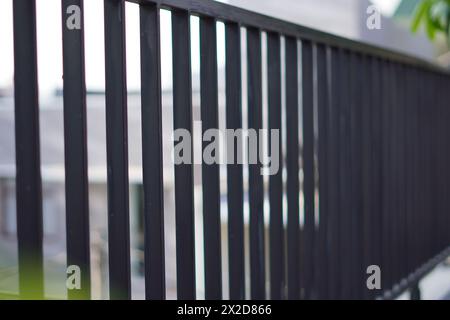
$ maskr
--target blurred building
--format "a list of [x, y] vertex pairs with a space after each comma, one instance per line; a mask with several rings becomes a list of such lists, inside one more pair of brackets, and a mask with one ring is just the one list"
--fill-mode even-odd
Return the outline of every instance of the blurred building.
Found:
[[[433, 44], [422, 34], [417, 35], [411, 34], [409, 26], [399, 23], [391, 17], [381, 16], [381, 30], [368, 30], [367, 25], [367, 8], [373, 4], [368, 0], [284, 0], [280, 1], [266, 0], [222, 0], [224, 2], [247, 9], [309, 27], [356, 40], [373, 44], [430, 60], [433, 60], [436, 54]], [[411, 12], [417, 0], [403, 0], [401, 11]]]
[[[58, 90], [52, 98], [42, 100], [40, 107], [40, 136], [43, 207], [45, 289], [48, 297], [65, 297], [66, 234], [65, 229], [65, 191], [63, 100], [62, 91]], [[90, 226], [93, 292], [93, 298], [99, 299], [108, 297], [107, 195], [106, 137], [105, 99], [104, 92], [87, 92], [87, 128]], [[18, 292], [18, 283], [16, 233], [15, 160], [14, 127], [14, 101], [11, 90], [0, 98], [0, 292]], [[141, 109], [140, 92], [128, 92], [128, 139], [130, 226], [133, 292], [133, 298], [144, 298], [145, 291], [143, 273], [143, 217]], [[173, 178], [173, 167], [171, 157], [173, 143], [172, 134], [173, 130], [172, 91], [163, 91], [162, 97], [163, 105], [163, 141], [165, 228], [166, 274], [168, 298], [176, 298], [176, 277], [175, 214]], [[198, 87], [194, 84], [193, 93], [193, 120], [200, 121], [200, 95]], [[194, 178], [195, 188], [200, 189], [201, 183], [201, 165], [194, 165]], [[199, 228], [202, 220], [201, 198], [196, 197], [196, 222]], [[202, 244], [202, 233], [198, 232], [195, 237], [198, 244]], [[194, 152], [201, 152], [201, 143], [194, 143]], [[223, 101], [224, 90], [222, 86], [220, 101]], [[202, 280], [202, 274], [198, 269], [198, 278]], [[223, 113], [224, 104], [219, 106]]]

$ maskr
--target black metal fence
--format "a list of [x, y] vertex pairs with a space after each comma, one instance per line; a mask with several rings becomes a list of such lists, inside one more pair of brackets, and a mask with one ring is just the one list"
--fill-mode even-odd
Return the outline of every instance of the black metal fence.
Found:
[[[172, 19], [174, 128], [192, 129], [190, 37], [190, 15], [200, 16], [201, 66], [201, 115], [204, 130], [218, 127], [218, 107], [216, 21], [225, 22], [226, 37], [226, 128], [242, 128], [241, 47], [241, 30], [245, 29], [247, 42], [248, 128], [262, 128], [262, 32], [267, 36], [268, 103], [269, 128], [280, 129], [285, 123], [286, 139], [279, 156], [285, 155], [287, 181], [283, 181], [282, 170], [269, 178], [270, 226], [268, 247], [265, 251], [264, 220], [264, 182], [260, 172], [261, 164], [249, 165], [250, 253], [250, 295], [252, 299], [356, 299], [391, 298], [413, 285], [448, 253], [450, 242], [449, 184], [450, 180], [449, 130], [450, 112], [448, 107], [450, 78], [446, 71], [415, 58], [321, 32], [212, 1], [200, 0], [135, 0], [140, 7], [141, 49], [143, 181], [144, 186], [145, 264], [146, 298], [165, 299], [161, 100], [160, 27], [159, 14], [161, 8], [170, 10]], [[21, 297], [43, 297], [42, 218], [36, 51], [36, 13], [34, 0], [14, 0], [15, 112], [17, 184], [17, 207], [20, 290]], [[127, 137], [127, 97], [125, 51], [125, 0], [104, 0], [105, 38], [110, 298], [130, 299], [130, 260]], [[83, 30], [68, 30], [65, 26], [66, 8], [71, 5], [83, 6], [83, 0], [63, 0], [64, 113], [66, 186], [67, 265], [80, 265], [82, 272], [82, 290], [68, 290], [70, 299], [90, 298], [90, 276], [85, 82]], [[194, 236], [193, 165], [176, 165], [175, 169], [177, 289], [179, 299], [196, 299]], [[222, 289], [219, 166], [204, 164], [202, 169], [204, 236], [204, 254], [205, 299], [222, 299]], [[229, 289], [231, 299], [246, 298], [244, 243], [244, 201], [243, 164], [227, 165]], [[371, 264], [381, 267], [382, 290], [367, 290], [367, 269]], [[287, 225], [283, 221], [283, 195], [287, 196]], [[270, 280], [270, 294], [266, 294], [266, 278]], [[282, 122], [282, 104], [287, 118]], [[283, 58], [280, 49], [281, 39], [284, 43]], [[300, 206], [301, 190], [304, 196]]]

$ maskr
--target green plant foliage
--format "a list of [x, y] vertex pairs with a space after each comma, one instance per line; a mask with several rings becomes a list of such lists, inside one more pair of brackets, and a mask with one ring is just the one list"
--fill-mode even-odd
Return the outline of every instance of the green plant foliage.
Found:
[[417, 32], [423, 24], [427, 35], [431, 40], [435, 39], [436, 34], [441, 33], [445, 34], [448, 43], [450, 44], [450, 0], [423, 0], [417, 5], [412, 22], [411, 29], [413, 32]]

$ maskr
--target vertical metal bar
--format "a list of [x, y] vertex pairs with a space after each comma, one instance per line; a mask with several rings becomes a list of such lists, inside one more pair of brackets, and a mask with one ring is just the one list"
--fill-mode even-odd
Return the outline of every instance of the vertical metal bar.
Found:
[[[189, 163], [181, 163], [175, 165], [175, 189], [177, 268], [177, 293], [179, 299], [195, 299], [196, 294], [195, 281], [195, 273], [194, 202], [192, 154]], [[179, 10], [172, 10], [172, 39], [173, 61], [173, 100], [174, 130], [182, 129], [187, 131], [192, 138], [192, 105], [191, 74], [190, 29], [190, 16], [188, 12]], [[192, 151], [192, 139], [191, 138], [190, 147]]]
[[[449, 138], [449, 129], [447, 125], [448, 116], [449, 112], [446, 106], [446, 102], [448, 97], [448, 92], [444, 89], [440, 92], [447, 92], [444, 94], [442, 94], [442, 118], [442, 122], [443, 130], [441, 140], [442, 138], [442, 150], [443, 158], [442, 156], [443, 170], [442, 174], [443, 184], [443, 188], [442, 192], [444, 196], [443, 195], [442, 204], [443, 210], [442, 214], [444, 215], [443, 219], [444, 219], [442, 228], [444, 232], [443, 239], [444, 247], [447, 248], [450, 242], [450, 232], [448, 232], [450, 225], [450, 213], [448, 204], [449, 202], [447, 195], [449, 191], [449, 171], [448, 164], [450, 160], [449, 157], [449, 148], [447, 148], [447, 142]], [[443, 75], [441, 78], [441, 88], [446, 88], [449, 81], [447, 76]]]
[[355, 229], [354, 222], [356, 210], [356, 206], [359, 200], [359, 195], [355, 187], [357, 174], [356, 170], [356, 150], [355, 131], [354, 106], [357, 93], [356, 89], [355, 72], [355, 54], [352, 52], [344, 52], [345, 59], [347, 62], [347, 83], [344, 91], [345, 93], [343, 107], [345, 122], [344, 128], [345, 144], [345, 154], [346, 164], [344, 168], [347, 177], [345, 189], [348, 209], [344, 215], [345, 235], [344, 235], [346, 251], [346, 261], [345, 276], [346, 278], [344, 287], [347, 299], [355, 299], [355, 289], [357, 277], [355, 270], [355, 258], [357, 253], [355, 249]]
[[422, 148], [423, 164], [422, 168], [423, 174], [423, 187], [422, 191], [423, 195], [422, 209], [423, 233], [423, 255], [421, 263], [422, 265], [428, 259], [429, 253], [429, 240], [430, 236], [429, 231], [429, 222], [430, 218], [429, 209], [429, 195], [428, 188], [430, 187], [429, 182], [430, 169], [429, 166], [429, 157], [430, 157], [428, 141], [429, 121], [430, 114], [429, 105], [430, 101], [428, 77], [428, 72], [424, 70], [422, 79], [423, 79], [423, 99], [420, 107], [421, 109], [421, 116], [420, 120], [423, 131], [421, 135], [422, 143]]
[[406, 216], [407, 230], [407, 261], [408, 273], [412, 273], [414, 270], [414, 260], [413, 258], [415, 249], [413, 243], [414, 245], [414, 185], [415, 183], [414, 166], [415, 157], [414, 152], [414, 147], [415, 143], [413, 137], [414, 130], [413, 121], [413, 117], [414, 97], [411, 93], [413, 92], [414, 71], [412, 68], [408, 68], [406, 78], [406, 98], [407, 100], [405, 108], [405, 127], [406, 133], [405, 140], [407, 161], [405, 162], [406, 168], [406, 210], [407, 218]]
[[435, 84], [432, 88], [431, 94], [434, 95], [434, 102], [435, 106], [432, 110], [432, 192], [432, 209], [434, 212], [432, 220], [433, 250], [433, 256], [440, 252], [441, 248], [439, 247], [440, 233], [440, 189], [441, 191], [439, 172], [440, 168], [439, 167], [440, 163], [439, 158], [443, 156], [438, 154], [438, 150], [440, 141], [439, 136], [439, 130], [440, 130], [438, 118], [439, 111], [439, 97], [437, 91], [439, 87], [439, 82], [438, 75], [432, 73], [432, 83]]
[[[446, 123], [446, 113], [447, 115], [445, 95], [441, 95], [440, 102], [440, 113], [439, 118], [441, 122], [441, 130], [440, 137], [441, 141], [439, 154], [442, 154], [441, 159], [441, 172], [440, 176], [442, 180], [441, 186], [442, 186], [441, 192], [442, 196], [441, 198], [442, 230], [442, 248], [444, 249], [449, 245], [448, 238], [447, 228], [448, 226], [448, 209], [446, 205], [447, 199], [446, 195], [448, 191], [447, 188], [447, 171], [446, 167], [448, 150], [447, 151], [446, 144], [447, 138], [446, 134], [447, 130]], [[444, 90], [447, 79], [445, 75], [441, 75], [440, 82], [441, 92], [446, 91]]]
[[349, 99], [350, 91], [349, 81], [350, 69], [350, 56], [349, 51], [341, 50], [340, 87], [341, 92], [340, 101], [340, 141], [340, 166], [339, 170], [340, 174], [340, 211], [341, 215], [340, 220], [340, 240], [341, 262], [341, 298], [347, 299], [351, 298], [352, 279], [351, 266], [352, 251], [351, 236], [351, 182], [349, 178], [351, 175], [351, 168], [350, 129], [350, 103]]
[[400, 241], [400, 182], [399, 172], [400, 170], [399, 163], [399, 121], [398, 113], [399, 93], [398, 91], [399, 85], [398, 81], [397, 64], [392, 62], [390, 69], [390, 74], [392, 81], [389, 88], [390, 100], [389, 109], [390, 107], [391, 127], [392, 129], [390, 138], [392, 142], [390, 145], [390, 153], [391, 171], [390, 175], [392, 188], [391, 193], [392, 237], [391, 250], [392, 271], [391, 288], [399, 279], [400, 249], [399, 245]]
[[445, 88], [448, 82], [448, 79], [446, 75], [442, 75], [440, 81], [442, 90], [440, 92], [447, 92], [441, 96], [441, 116], [440, 116], [442, 124], [441, 149], [442, 159], [441, 157], [442, 165], [442, 172], [441, 177], [443, 181], [442, 184], [442, 189], [441, 191], [443, 195], [441, 200], [442, 202], [442, 209], [443, 221], [442, 226], [443, 232], [442, 239], [444, 248], [448, 247], [450, 238], [450, 232], [447, 231], [450, 225], [450, 217], [448, 205], [448, 197], [446, 196], [449, 192], [448, 187], [448, 168], [447, 164], [449, 159], [448, 158], [449, 151], [446, 143], [448, 140], [448, 126], [446, 126], [447, 121], [448, 111], [446, 107], [446, 100], [448, 93], [444, 88]]
[[[209, 300], [214, 299], [221, 299], [222, 295], [221, 247], [220, 195], [220, 184], [219, 167], [217, 163], [207, 163], [203, 162], [202, 168], [203, 190], [203, 216], [205, 267], [205, 298]], [[206, 138], [216, 139], [207, 135], [207, 130], [212, 129], [218, 130], [218, 89], [217, 66], [217, 52], [216, 21], [212, 18], [200, 17], [200, 48], [201, 96], [201, 113], [203, 137]], [[205, 152], [211, 141], [203, 141], [203, 151]]]
[[[442, 160], [444, 157], [445, 152], [442, 146], [442, 121], [443, 117], [442, 110], [442, 106], [443, 96], [438, 93], [437, 102], [437, 106], [435, 115], [436, 133], [435, 131], [436, 145], [435, 151], [436, 159], [436, 168], [435, 183], [437, 186], [437, 205], [436, 203], [437, 211], [437, 221], [436, 226], [437, 232], [437, 241], [436, 245], [438, 251], [445, 249], [445, 242], [443, 241], [443, 237], [445, 233], [444, 225], [445, 227], [445, 221], [443, 215], [443, 200], [442, 191], [444, 190], [443, 171], [443, 165]], [[441, 75], [436, 75], [435, 78], [437, 85], [435, 88], [436, 91], [441, 90], [443, 80]]]
[[318, 187], [319, 197], [319, 222], [317, 254], [318, 261], [316, 278], [318, 294], [318, 298], [325, 299], [329, 298], [328, 283], [328, 260], [329, 248], [327, 244], [328, 238], [327, 234], [328, 230], [329, 196], [327, 183], [328, 179], [329, 169], [327, 159], [329, 152], [328, 129], [328, 102], [327, 54], [325, 45], [318, 45], [316, 52], [317, 83], [315, 89], [317, 93], [318, 127], [318, 169], [319, 183]]
[[[76, 265], [81, 269], [81, 289], [73, 290], [68, 290], [68, 299], [90, 299], [90, 257], [89, 224], [88, 177], [87, 152], [86, 111], [86, 92], [85, 75], [84, 42], [83, 0], [63, 0], [62, 6], [63, 52], [64, 94], [64, 127], [66, 203], [66, 224], [67, 266]], [[69, 28], [67, 21], [68, 17], [76, 8], [80, 8], [80, 28]]]
[[415, 181], [413, 185], [414, 207], [413, 213], [414, 217], [414, 241], [413, 245], [415, 249], [414, 253], [414, 270], [418, 269], [420, 265], [421, 244], [422, 242], [420, 232], [421, 225], [420, 218], [420, 203], [421, 193], [420, 176], [421, 172], [420, 155], [421, 155], [420, 148], [420, 131], [419, 114], [420, 96], [421, 92], [420, 87], [420, 73], [418, 69], [415, 69], [413, 81], [413, 86], [412, 90], [414, 99], [412, 107], [412, 113], [413, 117], [412, 122], [413, 129], [412, 138], [416, 142], [414, 143], [413, 168], [417, 175], [414, 175]]
[[405, 72], [405, 68], [403, 65], [399, 65], [397, 71], [398, 77], [398, 99], [399, 97], [398, 106], [398, 121], [399, 131], [398, 135], [399, 144], [398, 148], [399, 164], [399, 220], [400, 228], [399, 251], [399, 262], [400, 266], [398, 282], [407, 277], [408, 275], [406, 267], [407, 261], [406, 232], [406, 197], [405, 193], [406, 189], [405, 181], [406, 177], [406, 164], [407, 160], [406, 156], [405, 139], [405, 121], [406, 117], [405, 106], [405, 91], [404, 86], [406, 82]]
[[390, 262], [390, 281], [389, 286], [391, 289], [396, 280], [397, 256], [397, 250], [396, 245], [398, 244], [397, 237], [397, 211], [396, 204], [398, 199], [397, 194], [397, 186], [396, 139], [396, 114], [395, 116], [396, 104], [395, 98], [396, 90], [396, 76], [394, 72], [395, 65], [393, 61], [388, 66], [388, 75], [390, 79], [390, 84], [387, 91], [387, 115], [389, 118], [389, 122], [390, 134], [388, 138], [389, 140], [389, 154], [388, 158], [389, 166], [389, 172], [387, 178], [389, 182], [390, 194], [388, 205], [390, 220], [390, 252], [389, 256]]
[[[415, 150], [416, 156], [416, 161], [415, 168], [417, 171], [415, 187], [416, 205], [415, 209], [416, 227], [415, 233], [416, 235], [416, 239], [422, 239], [423, 235], [422, 236], [423, 223], [421, 219], [422, 208], [423, 188], [422, 173], [423, 169], [422, 156], [423, 152], [421, 142], [423, 129], [421, 123], [421, 108], [422, 90], [420, 89], [423, 85], [422, 81], [422, 72], [420, 69], [416, 69], [416, 81], [415, 86], [416, 92], [414, 125], [416, 129], [415, 132], [415, 137], [417, 142]], [[422, 261], [423, 241], [415, 240], [416, 254], [416, 263], [415, 267], [417, 270], [420, 266]]]
[[352, 275], [351, 292], [352, 299], [360, 299], [362, 295], [362, 290], [365, 285], [365, 270], [362, 269], [363, 240], [362, 205], [362, 185], [361, 181], [362, 171], [362, 153], [361, 155], [362, 144], [361, 133], [362, 129], [361, 125], [362, 115], [361, 109], [364, 102], [362, 95], [362, 80], [362, 59], [360, 55], [353, 53], [350, 58], [350, 98], [350, 134], [351, 174], [351, 194], [352, 196], [350, 216], [351, 235], [351, 271]]
[[328, 214], [330, 258], [329, 259], [329, 286], [330, 290], [329, 297], [337, 300], [340, 296], [341, 271], [340, 269], [341, 265], [340, 242], [340, 176], [339, 172], [340, 148], [339, 136], [340, 124], [340, 97], [341, 93], [340, 86], [340, 57], [338, 49], [332, 47], [330, 60], [331, 78], [330, 108], [328, 113], [329, 119], [329, 170], [328, 174], [329, 178], [328, 182], [329, 188], [329, 210]]
[[[243, 169], [242, 160], [237, 157], [238, 150], [242, 150], [242, 142], [239, 144], [233, 144], [234, 158], [227, 166], [228, 206], [228, 233], [229, 267], [229, 276], [230, 300], [241, 300], [245, 299], [245, 268], [244, 245], [244, 230]], [[226, 23], [226, 44], [226, 125], [227, 129], [237, 130], [242, 128], [241, 74], [241, 46], [240, 29], [239, 25], [232, 23]]]
[[300, 242], [299, 207], [299, 159], [300, 155], [299, 144], [299, 116], [298, 83], [298, 51], [296, 38], [285, 37], [286, 93], [286, 153], [287, 187], [287, 230], [287, 274], [288, 296], [289, 299], [295, 300], [300, 298], [300, 261], [299, 257], [300, 249], [299, 240]]
[[433, 106], [431, 110], [431, 124], [430, 141], [429, 141], [431, 149], [431, 191], [431, 198], [430, 209], [433, 213], [430, 220], [431, 226], [431, 257], [434, 257], [438, 252], [437, 241], [439, 237], [438, 220], [439, 216], [438, 197], [438, 185], [437, 173], [438, 167], [436, 149], [437, 144], [438, 140], [436, 136], [437, 123], [436, 118], [437, 113], [438, 109], [438, 101], [437, 97], [436, 92], [438, 86], [436, 76], [434, 73], [430, 73], [430, 82], [436, 85], [430, 87], [431, 102]]
[[[259, 300], [265, 298], [265, 264], [264, 227], [264, 198], [263, 179], [261, 173], [261, 163], [258, 158], [255, 164], [249, 163], [249, 191], [250, 213], [250, 265], [251, 287], [251, 298]], [[249, 130], [255, 130], [260, 140], [259, 131], [262, 127], [262, 74], [261, 35], [260, 30], [253, 28], [247, 28], [247, 51], [248, 55], [247, 59], [248, 75], [248, 126]], [[260, 147], [258, 142], [257, 151], [258, 155]]]
[[436, 254], [434, 251], [434, 246], [435, 232], [434, 227], [436, 211], [436, 204], [435, 197], [436, 193], [434, 180], [435, 162], [434, 145], [435, 147], [434, 128], [435, 130], [434, 116], [436, 108], [436, 96], [434, 89], [433, 73], [431, 71], [427, 71], [426, 98], [426, 113], [427, 111], [426, 120], [426, 134], [425, 138], [426, 140], [425, 144], [427, 157], [426, 158], [427, 177], [426, 184], [426, 197], [427, 195], [425, 212], [427, 224], [426, 223], [427, 233], [427, 250], [426, 261], [433, 258]]
[[[271, 166], [274, 166], [273, 159], [277, 157], [279, 166], [277, 172], [270, 172], [269, 183], [270, 226], [270, 277], [271, 299], [278, 300], [284, 298], [285, 274], [284, 267], [284, 235], [282, 201], [283, 194], [282, 171], [282, 140], [281, 132], [282, 128], [281, 109], [281, 67], [280, 44], [280, 36], [275, 33], [268, 33], [267, 39], [268, 45], [268, 91], [269, 109], [268, 113], [269, 123], [269, 151], [272, 152], [272, 144], [278, 144], [278, 148], [274, 148], [278, 155], [270, 154], [272, 161]], [[272, 135], [273, 130], [278, 130], [278, 138], [275, 142]]]
[[[363, 221], [361, 226], [363, 233], [362, 243], [364, 247], [364, 251], [362, 259], [362, 267], [364, 273], [368, 266], [372, 265], [374, 254], [374, 231], [372, 227], [373, 221], [373, 216], [379, 214], [372, 209], [375, 202], [373, 199], [376, 195], [374, 194], [373, 181], [376, 175], [372, 175], [372, 171], [375, 164], [372, 160], [372, 147], [374, 147], [372, 142], [374, 137], [371, 135], [373, 126], [371, 120], [373, 116], [373, 109], [378, 109], [379, 106], [374, 101], [376, 93], [376, 82], [372, 81], [373, 75], [371, 68], [372, 57], [364, 57], [362, 63], [363, 80], [362, 90], [364, 90], [363, 95], [364, 99], [361, 104], [361, 168], [362, 208], [361, 212]], [[369, 299], [375, 295], [366, 288], [363, 292], [363, 299]]]
[[14, 79], [15, 93], [15, 127], [16, 179], [17, 223], [18, 252], [19, 266], [19, 289], [21, 297], [25, 299], [40, 299], [44, 298], [43, 275], [43, 252], [42, 243], [43, 233], [42, 210], [42, 192], [40, 166], [39, 119], [37, 63], [36, 22], [36, 8], [34, 0], [15, 0], [13, 4], [14, 48], [14, 65], [15, 75]]
[[440, 230], [439, 235], [439, 249], [444, 250], [448, 244], [446, 239], [447, 229], [447, 224], [446, 217], [448, 212], [445, 205], [447, 192], [446, 187], [446, 153], [447, 155], [446, 144], [447, 140], [445, 134], [446, 129], [445, 106], [445, 95], [441, 94], [444, 90], [444, 86], [446, 79], [446, 75], [439, 75], [437, 80], [439, 93], [439, 102], [437, 118], [439, 131], [437, 134], [438, 136], [438, 148], [437, 152], [438, 162], [439, 198], [439, 217], [440, 215], [439, 226]]
[[314, 264], [314, 251], [315, 245], [314, 241], [315, 227], [315, 185], [314, 162], [314, 126], [313, 91], [313, 52], [311, 42], [304, 40], [302, 43], [302, 92], [303, 102], [302, 106], [303, 118], [303, 157], [304, 179], [304, 238], [301, 247], [302, 256], [301, 260], [304, 261], [303, 276], [303, 286], [306, 299], [311, 299], [313, 294]]
[[[441, 189], [442, 196], [441, 201], [442, 219], [442, 247], [447, 248], [449, 244], [449, 232], [447, 232], [449, 225], [449, 212], [447, 204], [448, 200], [446, 195], [448, 194], [448, 171], [447, 167], [448, 159], [448, 150], [446, 142], [447, 142], [447, 131], [448, 129], [446, 125], [447, 116], [446, 99], [447, 93], [441, 95], [441, 107], [440, 105], [441, 112], [440, 119], [442, 128], [441, 135], [441, 144], [440, 148], [441, 160], [441, 167], [442, 191]], [[447, 92], [443, 89], [446, 87], [448, 80], [446, 75], [441, 75], [440, 80], [440, 84], [441, 92]]]
[[[448, 172], [448, 168], [447, 164], [449, 160], [448, 155], [449, 155], [449, 151], [446, 144], [448, 140], [448, 126], [446, 126], [448, 114], [448, 111], [446, 107], [446, 98], [448, 93], [441, 96], [442, 102], [441, 108], [442, 110], [442, 117], [441, 117], [443, 129], [441, 140], [442, 140], [442, 155], [443, 153], [442, 161], [443, 165], [442, 170], [443, 187], [442, 192], [444, 196], [442, 200], [443, 213], [443, 226], [442, 224], [443, 232], [443, 245], [446, 249], [450, 242], [450, 232], [446, 232], [450, 226], [450, 217], [448, 203], [448, 199], [447, 195], [449, 191], [448, 186], [449, 177]], [[441, 77], [441, 88], [444, 89], [440, 92], [445, 92], [444, 88], [446, 87], [448, 80], [445, 75]]]
[[436, 244], [437, 248], [435, 249], [439, 252], [445, 249], [446, 244], [443, 240], [445, 232], [445, 225], [443, 205], [445, 185], [444, 184], [444, 164], [443, 160], [445, 156], [445, 150], [443, 146], [443, 112], [442, 108], [443, 104], [443, 95], [441, 95], [443, 79], [442, 80], [442, 75], [435, 75], [435, 79], [436, 85], [435, 89], [437, 92], [437, 103], [435, 117], [436, 133], [435, 131], [436, 146], [435, 150], [436, 162], [435, 180], [436, 190], [436, 206], [437, 210], [436, 227], [436, 233], [437, 237]]
[[389, 178], [391, 176], [390, 171], [390, 161], [389, 156], [390, 135], [391, 129], [390, 124], [391, 118], [389, 112], [390, 108], [389, 101], [389, 90], [391, 83], [391, 79], [388, 72], [389, 65], [387, 61], [383, 60], [382, 65], [382, 112], [381, 110], [382, 116], [381, 120], [382, 126], [381, 130], [382, 134], [382, 198], [382, 261], [381, 269], [383, 272], [382, 283], [382, 287], [386, 290], [390, 288], [391, 280], [391, 259], [390, 255], [391, 247], [391, 233], [390, 235], [391, 225], [390, 203], [391, 193], [391, 184]]
[[423, 264], [426, 259], [427, 238], [426, 229], [427, 209], [426, 205], [427, 187], [427, 170], [426, 159], [428, 155], [426, 148], [426, 141], [427, 109], [428, 103], [425, 89], [427, 86], [426, 72], [423, 70], [419, 70], [419, 88], [420, 88], [418, 104], [418, 126], [417, 130], [418, 132], [419, 154], [419, 183], [420, 187], [418, 191], [419, 195], [419, 223], [418, 234], [422, 241], [418, 242], [420, 255], [418, 268]]
[[[450, 197], [445, 197], [446, 227], [447, 231], [450, 226]], [[445, 189], [447, 195], [450, 190], [450, 168], [447, 164], [445, 167]], [[444, 118], [446, 123], [450, 123], [450, 111], [448, 107], [444, 107], [445, 113]], [[450, 148], [445, 147], [445, 162], [446, 164], [450, 163]], [[445, 129], [445, 141], [450, 141], [450, 128], [446, 124]], [[449, 101], [450, 93], [446, 90], [442, 90], [446, 93], [444, 97], [444, 101]], [[446, 232], [447, 237], [446, 238], [446, 247], [448, 247], [450, 240], [450, 232]], [[449, 78], [445, 78], [445, 89], [450, 83]]]
[[[445, 196], [444, 205], [445, 222], [444, 229], [446, 230], [445, 235], [445, 247], [448, 247], [450, 243], [450, 232], [446, 231], [450, 229], [450, 199], [447, 195], [450, 191], [450, 167], [446, 164], [450, 163], [450, 149], [445, 142], [444, 151], [444, 175], [443, 173], [445, 183], [444, 186], [444, 192]], [[450, 129], [447, 124], [450, 120], [450, 111], [446, 103], [449, 99], [450, 94], [447, 90], [443, 90], [440, 92], [446, 92], [443, 96], [443, 110], [444, 114], [443, 118], [444, 126], [444, 133], [443, 140], [446, 142], [450, 140]], [[449, 78], [446, 75], [444, 80], [441, 85], [445, 88], [450, 84]]]
[[418, 283], [415, 283], [410, 289], [410, 299], [413, 300], [421, 300], [421, 291]]
[[[369, 99], [371, 103], [368, 113], [370, 129], [369, 136], [369, 143], [371, 147], [368, 148], [370, 153], [368, 161], [371, 163], [368, 174], [370, 186], [368, 190], [369, 194], [369, 199], [368, 228], [371, 234], [369, 239], [371, 250], [369, 254], [369, 260], [366, 260], [364, 268], [366, 268], [370, 265], [382, 266], [382, 242], [383, 238], [382, 219], [382, 191], [381, 187], [382, 179], [382, 140], [381, 121], [382, 117], [383, 103], [381, 91], [381, 86], [382, 62], [378, 59], [371, 59], [368, 63], [367, 69], [370, 75], [371, 85], [368, 87], [370, 91]], [[371, 298], [378, 296], [378, 291], [372, 290], [368, 297]], [[366, 127], [363, 123], [363, 129]]]
[[391, 150], [390, 154], [391, 170], [391, 184], [392, 188], [391, 199], [392, 229], [391, 259], [392, 263], [392, 278], [391, 287], [395, 284], [398, 279], [399, 241], [399, 188], [399, 171], [398, 160], [399, 156], [398, 151], [398, 113], [397, 115], [398, 107], [398, 85], [396, 69], [397, 65], [393, 62], [390, 69], [390, 75], [392, 80], [390, 88], [390, 113], [392, 130], [391, 133], [391, 140], [392, 142], [390, 146]]
[[[441, 227], [442, 229], [442, 233], [441, 237], [442, 243], [441, 245], [444, 250], [449, 245], [448, 238], [448, 219], [449, 215], [447, 205], [447, 199], [446, 195], [448, 191], [447, 186], [447, 161], [448, 151], [446, 147], [447, 137], [447, 132], [446, 119], [447, 115], [446, 104], [446, 94], [442, 94], [440, 98], [440, 113], [439, 117], [441, 124], [440, 141], [441, 139], [439, 154], [441, 154], [441, 169], [440, 173], [441, 183], [441, 207], [442, 223]], [[447, 75], [441, 75], [439, 80], [441, 92], [445, 92], [444, 89], [447, 83]]]
[[162, 114], [161, 91], [161, 67], [160, 44], [160, 10], [155, 4], [141, 4], [140, 9], [140, 19], [141, 81], [141, 103], [143, 174], [144, 206], [144, 227], [145, 281], [146, 299], [165, 299], [165, 270], [164, 239], [163, 165], [162, 136]]
[[125, 44], [125, 6], [123, 0], [106, 0], [104, 4], [105, 22], [105, 59], [106, 81], [106, 131], [108, 175], [108, 222], [110, 299], [131, 299], [130, 276], [130, 247], [129, 224], [129, 199], [127, 129], [127, 98]]

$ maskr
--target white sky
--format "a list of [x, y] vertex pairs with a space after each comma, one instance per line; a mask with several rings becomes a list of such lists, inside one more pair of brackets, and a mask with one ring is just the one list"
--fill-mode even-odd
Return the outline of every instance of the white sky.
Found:
[[[40, 92], [41, 99], [49, 95], [55, 88], [62, 88], [61, 6], [61, 0], [36, 0], [37, 8], [38, 65]], [[85, 2], [85, 36], [86, 58], [86, 80], [88, 89], [101, 91], [104, 87], [104, 40], [103, 17], [103, 0], [90, 0]], [[0, 0], [0, 87], [7, 87], [11, 85], [13, 77], [13, 43], [12, 0]], [[127, 35], [127, 75], [128, 89], [133, 90], [139, 89], [140, 75], [139, 42], [139, 14], [138, 5], [127, 3], [126, 7]], [[163, 88], [171, 84], [171, 40], [170, 35], [171, 31], [170, 16], [169, 12], [162, 12], [161, 19], [161, 48], [163, 60], [162, 65], [162, 76]], [[199, 71], [199, 54], [198, 19], [192, 18], [192, 68], [193, 72]], [[398, 4], [399, 0], [373, 0], [385, 14], [390, 14]], [[224, 32], [223, 25], [218, 26], [218, 44], [219, 66], [224, 64]]]
[[382, 13], [388, 16], [392, 15], [397, 7], [401, 1], [402, 0], [370, 0], [375, 4], [376, 4]]
[[[61, 7], [61, 0], [37, 0], [37, 26], [38, 48], [38, 64], [39, 82], [41, 95], [46, 95], [56, 88], [62, 88], [62, 82]], [[104, 40], [103, 17], [103, 0], [90, 0], [85, 2], [85, 36], [86, 58], [86, 80], [88, 89], [104, 89]], [[12, 0], [2, 0], [0, 4], [0, 43], [5, 43], [6, 52], [2, 49], [0, 63], [0, 86], [8, 85], [11, 81], [13, 72], [13, 53], [12, 48], [13, 44], [12, 23]], [[137, 89], [139, 84], [139, 17], [137, 5], [127, 4], [126, 13], [127, 17], [127, 66], [129, 76], [127, 80], [130, 89]]]

